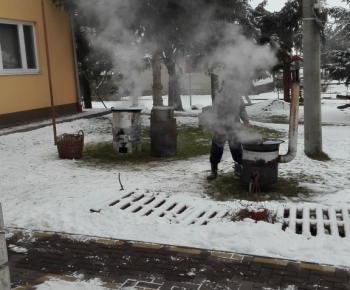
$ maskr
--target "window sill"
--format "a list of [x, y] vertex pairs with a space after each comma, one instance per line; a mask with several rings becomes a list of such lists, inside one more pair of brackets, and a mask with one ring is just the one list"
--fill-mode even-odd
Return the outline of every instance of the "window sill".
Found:
[[7, 76], [24, 75], [33, 75], [40, 74], [40, 75], [44, 73], [40, 71], [10, 71], [12, 72], [8, 71], [4, 72], [5, 71], [0, 71], [0, 76]]

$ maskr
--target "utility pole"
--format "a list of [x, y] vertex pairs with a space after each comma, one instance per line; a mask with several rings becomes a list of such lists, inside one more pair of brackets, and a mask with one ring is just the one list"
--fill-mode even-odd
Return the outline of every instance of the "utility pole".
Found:
[[319, 2], [321, 0], [303, 0], [302, 14], [303, 18], [303, 70], [304, 110], [304, 138], [305, 154], [312, 155], [322, 153], [322, 131], [321, 108], [321, 68], [320, 64], [321, 60], [320, 41], [320, 28], [317, 16], [316, 17], [318, 11], [314, 8], [320, 9]]

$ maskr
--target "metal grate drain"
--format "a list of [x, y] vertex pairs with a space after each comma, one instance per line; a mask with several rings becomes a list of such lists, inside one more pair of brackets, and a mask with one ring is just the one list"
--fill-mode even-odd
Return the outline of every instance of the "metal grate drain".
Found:
[[[90, 209], [91, 212], [100, 212], [103, 208], [112, 206], [139, 216], [153, 216], [166, 218], [172, 223], [176, 223], [188, 225], [204, 225], [219, 222], [226, 216], [232, 212], [232, 208], [219, 205], [214, 202], [197, 200], [193, 203], [187, 202], [176, 196], [171, 197], [161, 193], [153, 194], [146, 191], [133, 190], [124, 192], [112, 197]], [[279, 206], [277, 210], [277, 218], [281, 223], [283, 231], [287, 228], [297, 234], [312, 236], [330, 235], [335, 237], [350, 238], [350, 208], [343, 207], [341, 208], [330, 207], [316, 204], [309, 205], [305, 204], [301, 205], [288, 204]]]
[[178, 198], [169, 196], [162, 194], [151, 194], [146, 192], [132, 191], [120, 195], [115, 198], [110, 199], [96, 207], [91, 207], [90, 212], [100, 212], [103, 207], [108, 206], [114, 206], [122, 210], [141, 216], [154, 216], [167, 218], [171, 223], [179, 223], [189, 225], [204, 225], [217, 222], [221, 220], [228, 213], [229, 209], [207, 201], [201, 202], [196, 202], [195, 206], [182, 201]]
[[345, 207], [338, 208], [330, 206], [328, 207], [321, 205], [303, 205], [299, 206], [295, 205], [288, 205], [285, 207], [279, 207], [277, 215], [283, 218], [283, 229], [288, 228], [292, 231], [298, 234], [317, 236], [328, 235], [345, 238], [350, 238], [350, 209]]

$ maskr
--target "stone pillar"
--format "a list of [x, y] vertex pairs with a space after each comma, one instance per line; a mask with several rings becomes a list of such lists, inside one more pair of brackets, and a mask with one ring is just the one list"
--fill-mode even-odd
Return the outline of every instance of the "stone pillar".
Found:
[[303, 0], [303, 70], [304, 82], [303, 86], [304, 94], [304, 135], [305, 153], [311, 155], [320, 153], [323, 151], [322, 146], [322, 131], [321, 96], [321, 69], [320, 65], [321, 61], [321, 52], [319, 26], [315, 14], [315, 0]]

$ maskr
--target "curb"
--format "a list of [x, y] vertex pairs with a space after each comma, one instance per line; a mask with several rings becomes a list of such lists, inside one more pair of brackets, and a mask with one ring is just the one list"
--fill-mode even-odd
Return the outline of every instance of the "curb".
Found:
[[[59, 235], [63, 239], [79, 241], [92, 241], [109, 246], [113, 245], [117, 246], [121, 246], [131, 242], [131, 247], [141, 249], [153, 249], [158, 250], [162, 248], [167, 247], [170, 252], [174, 252], [186, 254], [200, 255], [204, 253], [209, 253], [209, 255], [216, 258], [220, 258], [232, 260], [241, 261], [246, 257], [252, 257], [250, 261], [266, 264], [286, 266], [290, 263], [294, 263], [298, 264], [300, 268], [329, 272], [335, 272], [335, 269], [339, 268], [344, 269], [348, 269], [348, 273], [350, 276], [350, 268], [341, 265], [337, 266], [326, 264], [322, 264], [311, 262], [289, 259], [277, 258], [265, 256], [240, 253], [236, 252], [207, 249], [174, 245], [132, 240], [126, 240], [114, 238], [102, 237], [68, 233], [62, 232], [31, 230], [31, 236], [40, 239]], [[11, 233], [16, 233], [25, 231], [29, 231], [21, 228], [5, 228], [6, 234]]]
[[[9, 134], [18, 133], [32, 131], [38, 129], [50, 126], [52, 126], [52, 122], [51, 122], [47, 120], [40, 124], [36, 125], [32, 123], [28, 124], [24, 124], [11, 126], [3, 128], [0, 128], [0, 136], [11, 135]], [[80, 113], [69, 117], [63, 117], [60, 119], [56, 120], [56, 124], [62, 124], [60, 123], [70, 122], [81, 119], [88, 119], [101, 116], [107, 115], [113, 112], [110, 111], [112, 110], [107, 110], [109, 111], [106, 111], [95, 113], [84, 115], [84, 113]], [[5, 132], [1, 132], [2, 130], [7, 131]], [[38, 123], [40, 122], [39, 120]], [[21, 127], [23, 128], [18, 128]]]

